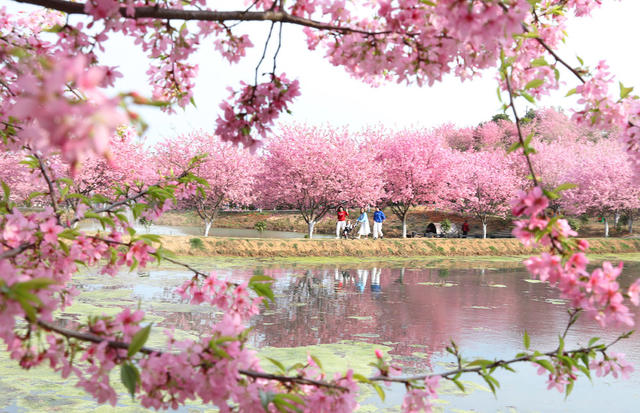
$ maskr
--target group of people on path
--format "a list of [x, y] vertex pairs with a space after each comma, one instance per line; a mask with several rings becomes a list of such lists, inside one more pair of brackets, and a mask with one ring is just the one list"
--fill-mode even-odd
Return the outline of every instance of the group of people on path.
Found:
[[[346, 218], [350, 215], [344, 207], [339, 206], [337, 210], [336, 240], [346, 235], [357, 225], [360, 224], [357, 234], [359, 240], [362, 236], [367, 237], [371, 232], [368, 215], [364, 207], [360, 207], [360, 215], [356, 220], [355, 226]], [[376, 205], [373, 217], [373, 239], [381, 238], [383, 237], [382, 224], [386, 217], [383, 211]]]

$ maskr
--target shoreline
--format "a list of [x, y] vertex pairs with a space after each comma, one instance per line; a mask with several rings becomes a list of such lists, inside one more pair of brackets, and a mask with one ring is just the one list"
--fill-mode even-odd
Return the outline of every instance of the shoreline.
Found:
[[[235, 238], [185, 236], [161, 236], [162, 246], [178, 256], [203, 257], [281, 258], [345, 258], [349, 259], [378, 258], [432, 258], [507, 257], [521, 257], [537, 253], [535, 249], [525, 247], [516, 239], [469, 239], [459, 238], [451, 239], [435, 238], [385, 239], [379, 240], [287, 239]], [[640, 239], [600, 238], [589, 238], [590, 255], [640, 253]]]

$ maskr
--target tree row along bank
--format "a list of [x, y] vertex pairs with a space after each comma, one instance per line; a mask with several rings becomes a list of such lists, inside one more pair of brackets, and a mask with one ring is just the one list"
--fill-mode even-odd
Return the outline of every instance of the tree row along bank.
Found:
[[[376, 240], [298, 239], [249, 239], [181, 236], [161, 236], [163, 246], [177, 255], [247, 257], [409, 257], [432, 256], [504, 256], [532, 254], [535, 250], [523, 246], [518, 239], [389, 239]], [[627, 239], [593, 238], [588, 240], [591, 246], [590, 253], [599, 254], [624, 253], [640, 252], [640, 239]]]

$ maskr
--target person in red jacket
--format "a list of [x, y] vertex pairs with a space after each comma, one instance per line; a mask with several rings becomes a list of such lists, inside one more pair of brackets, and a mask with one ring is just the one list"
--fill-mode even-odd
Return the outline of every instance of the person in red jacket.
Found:
[[342, 206], [339, 206], [337, 210], [337, 216], [336, 235], [336, 239], [339, 239], [346, 225], [346, 219], [349, 214]]
[[468, 220], [465, 220], [461, 228], [463, 233], [463, 237], [465, 237], [466, 238], [470, 229], [469, 225], [467, 221]]

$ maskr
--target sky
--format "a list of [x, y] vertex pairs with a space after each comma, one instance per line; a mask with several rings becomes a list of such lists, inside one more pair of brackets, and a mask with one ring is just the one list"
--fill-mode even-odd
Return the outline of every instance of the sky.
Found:
[[[389, 84], [374, 88], [350, 77], [343, 69], [333, 66], [323, 58], [323, 50], [312, 52], [307, 50], [303, 35], [298, 28], [286, 27], [283, 31], [283, 45], [277, 60], [278, 71], [283, 70], [290, 79], [295, 78], [300, 81], [302, 95], [297, 98], [291, 107], [292, 115], [283, 114], [279, 122], [305, 122], [318, 125], [329, 124], [359, 129], [367, 125], [380, 123], [388, 127], [433, 127], [449, 122], [462, 126], [471, 126], [487, 120], [500, 111], [500, 103], [496, 94], [495, 70], [487, 70], [481, 78], [464, 82], [450, 76], [430, 87], [426, 86]], [[146, 133], [149, 142], [196, 129], [213, 130], [219, 112], [218, 104], [228, 96], [227, 86], [237, 87], [242, 80], [251, 82], [270, 23], [242, 23], [243, 31], [249, 33], [255, 46], [238, 64], [231, 65], [214, 50], [213, 42], [203, 44], [194, 60], [200, 66], [195, 92], [196, 107], [177, 109], [176, 115], [168, 115], [156, 109], [141, 109], [141, 114], [150, 127]], [[559, 52], [561, 56], [570, 63], [578, 65], [576, 55], [580, 56], [588, 66], [595, 66], [599, 60], [607, 60], [617, 80], [640, 91], [640, 55], [637, 51], [636, 40], [640, 38], [640, 26], [637, 21], [640, 11], [640, 0], [608, 0], [589, 17], [571, 20], [568, 26], [568, 42]], [[146, 73], [148, 61], [129, 38], [116, 37], [109, 41], [102, 57], [105, 64], [118, 66], [124, 76], [115, 86], [121, 91], [133, 91], [150, 94]], [[575, 86], [575, 81], [567, 71], [562, 71], [562, 78], [568, 86], [538, 102], [538, 106], [554, 106], [569, 109], [574, 102], [571, 98], [563, 98], [567, 91]], [[272, 66], [269, 52], [263, 66], [267, 72]], [[528, 107], [524, 104], [520, 109], [524, 113]]]

